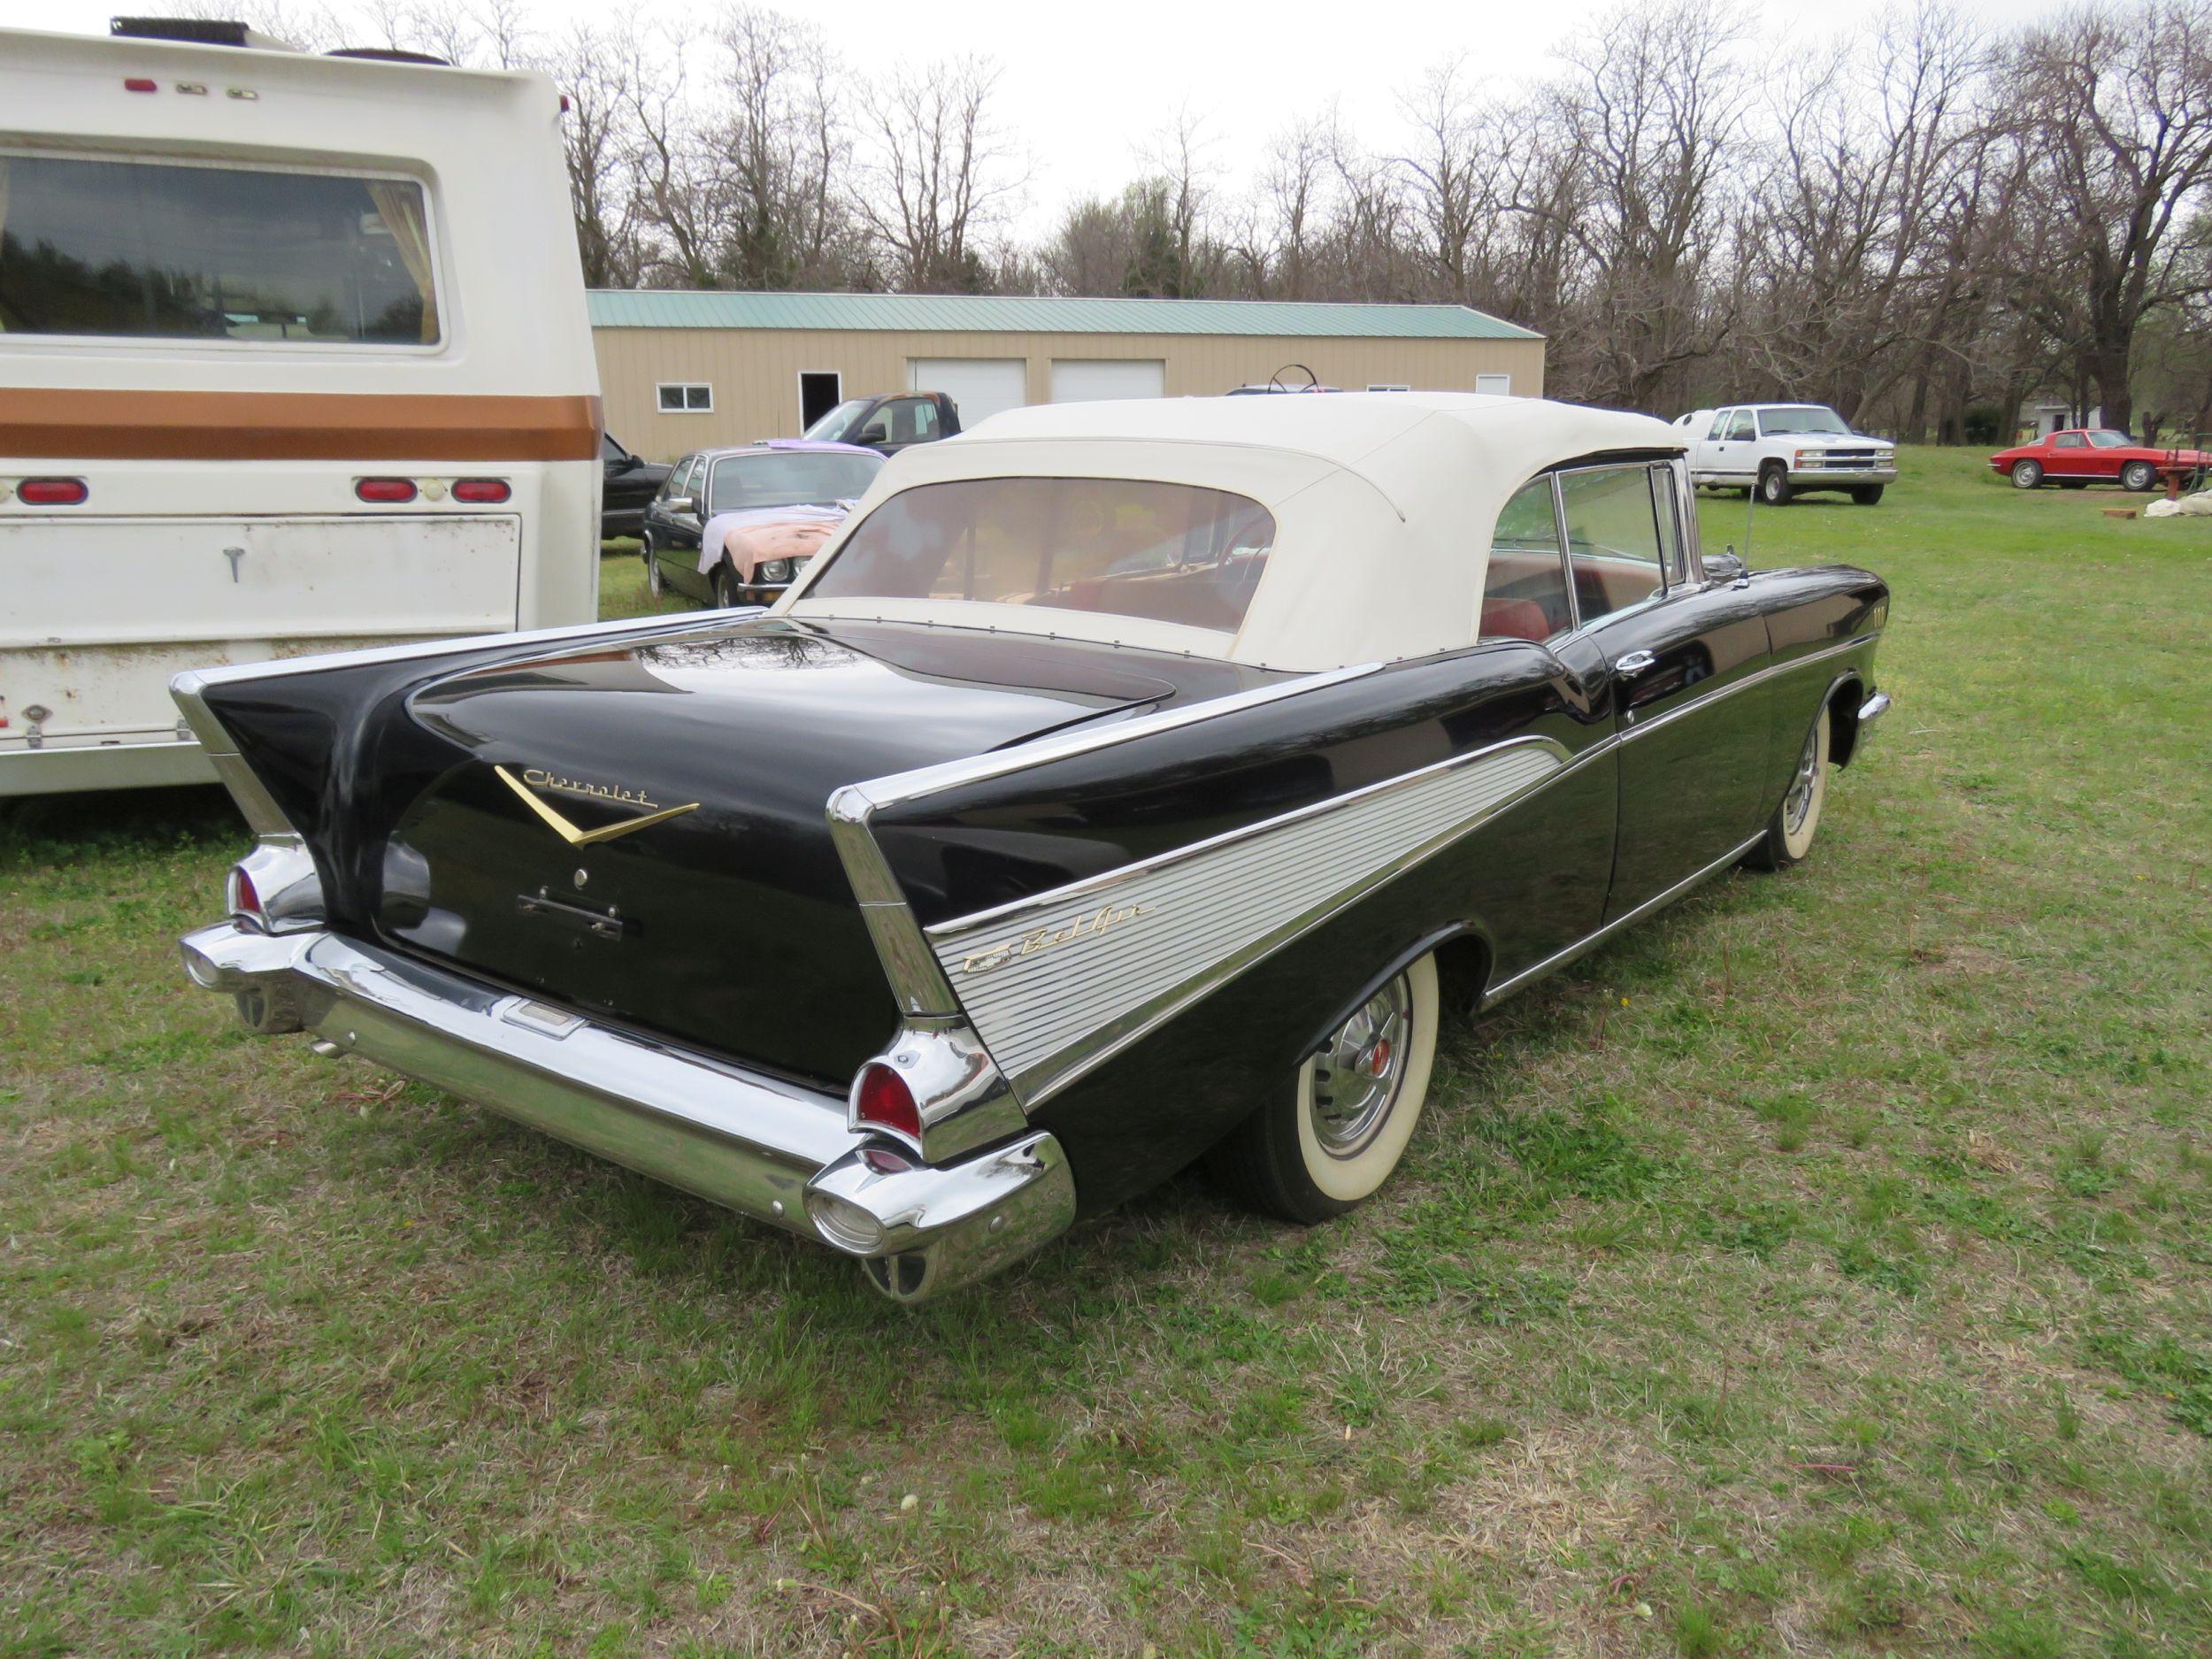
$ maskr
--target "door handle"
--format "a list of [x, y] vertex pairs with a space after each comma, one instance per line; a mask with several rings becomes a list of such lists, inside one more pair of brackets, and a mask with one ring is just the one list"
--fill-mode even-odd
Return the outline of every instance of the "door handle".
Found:
[[1626, 654], [1617, 659], [1613, 664], [1616, 673], [1625, 678], [1639, 675], [1653, 667], [1658, 660], [1655, 652], [1648, 649], [1639, 649]]

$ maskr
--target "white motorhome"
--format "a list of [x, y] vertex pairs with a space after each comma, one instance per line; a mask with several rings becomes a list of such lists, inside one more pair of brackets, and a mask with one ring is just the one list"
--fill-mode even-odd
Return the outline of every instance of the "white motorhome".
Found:
[[216, 775], [167, 695], [175, 671], [367, 645], [588, 621], [596, 614], [600, 404], [559, 134], [561, 96], [545, 78], [242, 45], [0, 32], [0, 795], [194, 781]]

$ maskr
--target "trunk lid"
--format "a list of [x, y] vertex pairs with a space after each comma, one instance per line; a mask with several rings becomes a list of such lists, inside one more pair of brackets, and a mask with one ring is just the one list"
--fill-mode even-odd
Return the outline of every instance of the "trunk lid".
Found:
[[598, 1017], [717, 1050], [791, 1076], [842, 1083], [891, 1036], [897, 1014], [824, 818], [827, 799], [840, 786], [1017, 743], [1074, 723], [1147, 710], [1176, 695], [1175, 684], [1127, 665], [1125, 653], [995, 639], [954, 631], [841, 626], [836, 633], [761, 618], [672, 640], [593, 646], [458, 673], [415, 691], [407, 702], [413, 724], [450, 749], [452, 762], [399, 813], [384, 847], [376, 926], [387, 940]]

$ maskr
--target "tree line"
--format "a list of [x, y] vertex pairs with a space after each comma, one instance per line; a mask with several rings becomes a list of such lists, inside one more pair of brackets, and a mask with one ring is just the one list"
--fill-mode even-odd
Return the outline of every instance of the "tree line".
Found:
[[1558, 45], [1548, 74], [1526, 84], [1486, 82], [1466, 59], [1433, 62], [1399, 89], [1388, 134], [1356, 133], [1328, 106], [1292, 113], [1249, 177], [1229, 178], [1213, 160], [1206, 111], [1181, 111], [1134, 154], [1124, 189], [1064, 204], [1044, 234], [1019, 234], [1028, 184], [1022, 142], [1002, 119], [1003, 69], [987, 57], [959, 56], [871, 80], [852, 69], [821, 27], [760, 4], [733, 4], [669, 39], [634, 26], [539, 30], [518, 0], [376, 0], [349, 14], [269, 12], [260, 26], [307, 44], [384, 44], [466, 63], [543, 68], [568, 95], [567, 165], [585, 276], [590, 285], [1464, 303], [1547, 334], [1551, 396], [1671, 413], [1705, 403], [1780, 397], [1825, 401], [1859, 424], [1909, 440], [1981, 442], [2008, 435], [2023, 401], [2045, 396], [2153, 434], [2212, 426], [2212, 14], [2205, 0], [2089, 4], [2033, 23], [1993, 29], [1931, 0], [1788, 56], [1747, 31], [1724, 0], [1630, 5]]

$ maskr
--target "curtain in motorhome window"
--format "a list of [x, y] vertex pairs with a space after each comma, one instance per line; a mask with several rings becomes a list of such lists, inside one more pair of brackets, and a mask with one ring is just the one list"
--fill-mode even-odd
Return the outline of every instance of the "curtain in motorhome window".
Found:
[[380, 180], [370, 182], [368, 188], [379, 214], [395, 239], [400, 257], [422, 300], [422, 313], [419, 337], [424, 343], [434, 343], [440, 336], [428, 231], [422, 193], [417, 185]]
[[425, 187], [411, 180], [265, 167], [21, 152], [0, 156], [8, 199], [0, 227], [0, 329], [23, 334], [208, 340], [331, 346], [419, 347], [443, 337]]

